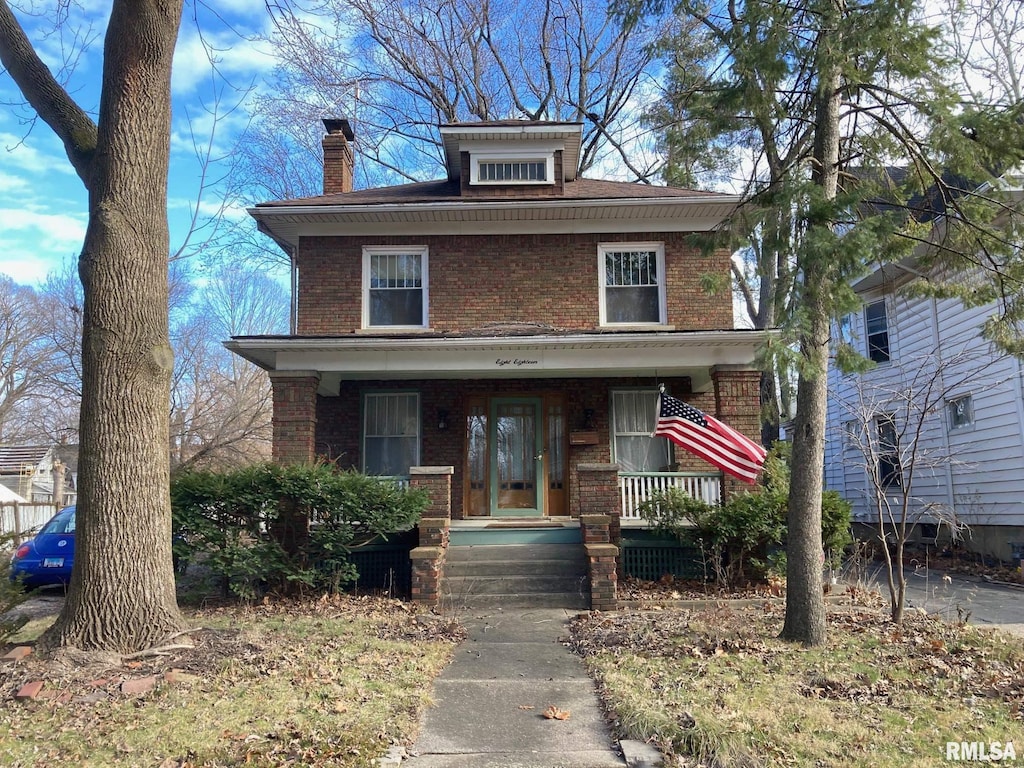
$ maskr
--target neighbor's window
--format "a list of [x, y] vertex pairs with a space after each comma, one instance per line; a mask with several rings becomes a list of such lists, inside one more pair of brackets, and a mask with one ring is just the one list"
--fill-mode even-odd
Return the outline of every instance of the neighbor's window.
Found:
[[410, 248], [364, 248], [364, 327], [423, 327], [427, 325], [427, 249], [423, 247]]
[[664, 249], [660, 243], [642, 244], [600, 244], [600, 321], [602, 325], [629, 324], [662, 324], [666, 323], [664, 264]]
[[369, 393], [364, 395], [363, 434], [363, 467], [366, 474], [389, 476], [408, 476], [410, 468], [419, 464], [420, 427], [419, 393]]
[[898, 435], [894, 415], [886, 414], [875, 417], [875, 422], [877, 438], [877, 470], [879, 482], [882, 488], [899, 487], [902, 483], [902, 472], [900, 460]]
[[880, 300], [867, 305], [864, 311], [868, 358], [877, 363], [890, 362], [890, 344], [888, 322], [885, 301]]
[[667, 471], [671, 463], [670, 445], [665, 437], [652, 437], [657, 417], [658, 392], [654, 390], [613, 391], [611, 396], [612, 418], [613, 459], [624, 472], [648, 472]]
[[965, 395], [947, 401], [947, 409], [949, 416], [949, 426], [951, 430], [959, 429], [972, 425], [974, 420], [973, 413], [973, 404], [971, 395]]

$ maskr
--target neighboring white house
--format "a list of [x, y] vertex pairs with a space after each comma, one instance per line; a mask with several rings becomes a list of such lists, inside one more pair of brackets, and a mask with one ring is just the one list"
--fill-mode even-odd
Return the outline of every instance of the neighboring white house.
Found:
[[911, 286], [923, 276], [911, 261], [877, 270], [853, 285], [865, 303], [861, 311], [842, 319], [834, 335], [837, 343], [850, 343], [855, 350], [877, 364], [864, 374], [845, 374], [833, 367], [829, 374], [829, 402], [825, 465], [825, 483], [853, 504], [855, 522], [870, 524], [877, 520], [875, 479], [892, 500], [909, 484], [911, 499], [908, 518], [920, 521], [911, 539], [921, 541], [948, 540], [953, 530], [944, 521], [967, 527], [962, 532], [964, 547], [1010, 561], [1014, 544], [1024, 545], [1024, 368], [1020, 360], [1000, 353], [981, 337], [981, 327], [994, 310], [993, 304], [966, 310], [959, 300], [915, 296]]

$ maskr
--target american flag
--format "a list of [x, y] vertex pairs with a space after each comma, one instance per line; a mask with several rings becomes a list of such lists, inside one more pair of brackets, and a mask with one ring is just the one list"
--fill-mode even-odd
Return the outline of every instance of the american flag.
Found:
[[684, 402], [663, 393], [659, 397], [659, 415], [653, 436], [664, 436], [687, 451], [700, 457], [729, 474], [753, 485], [767, 455], [765, 448], [727, 425]]

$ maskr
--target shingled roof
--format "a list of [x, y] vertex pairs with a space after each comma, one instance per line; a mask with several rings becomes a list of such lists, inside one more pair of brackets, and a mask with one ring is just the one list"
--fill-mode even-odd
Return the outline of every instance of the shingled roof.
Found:
[[[487, 202], [510, 202], [519, 198], [507, 193], [492, 196], [477, 194], [468, 199], [460, 194], [459, 181], [436, 180], [341, 193], [261, 203], [255, 208], [272, 208], [308, 206], [362, 206], [396, 204], [460, 202], [471, 205]], [[717, 197], [724, 196], [719, 193], [631, 182], [610, 181], [581, 178], [575, 181], [566, 182], [563, 194], [549, 198], [554, 202], [569, 200], [650, 200], [672, 198]], [[544, 201], [535, 196], [521, 198], [535, 204]]]

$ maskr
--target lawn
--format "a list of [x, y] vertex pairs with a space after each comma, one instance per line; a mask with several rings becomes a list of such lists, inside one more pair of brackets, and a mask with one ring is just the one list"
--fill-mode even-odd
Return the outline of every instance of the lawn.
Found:
[[913, 613], [901, 628], [887, 623], [881, 611], [865, 606], [831, 606], [829, 640], [825, 647], [808, 649], [777, 640], [783, 617], [781, 605], [774, 606], [595, 614], [573, 622], [571, 644], [585, 659], [622, 737], [652, 741], [667, 755], [666, 765], [750, 768], [792, 766], [832, 767], [931, 766], [946, 764], [947, 742], [984, 742], [986, 749], [1006, 750], [1006, 742], [1013, 742], [1018, 760], [1024, 760], [1024, 643], [1019, 637], [945, 622]]
[[[21, 662], [0, 664], [0, 764], [7, 766], [154, 766], [184, 768], [204, 766], [367, 766], [394, 744], [409, 744], [415, 735], [419, 714], [428, 702], [433, 678], [447, 663], [461, 631], [457, 625], [418, 614], [401, 602], [376, 598], [337, 597], [305, 602], [270, 600], [259, 606], [189, 611], [189, 626], [202, 628], [188, 636], [196, 647], [131, 661], [71, 657], [43, 660], [30, 656]], [[26, 682], [44, 680], [43, 694], [33, 700], [14, 700], [14, 695]], [[131, 693], [132, 686], [151, 677], [156, 683], [149, 692]]]

